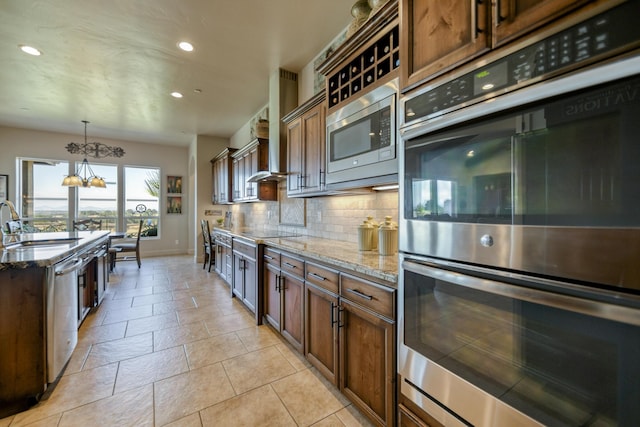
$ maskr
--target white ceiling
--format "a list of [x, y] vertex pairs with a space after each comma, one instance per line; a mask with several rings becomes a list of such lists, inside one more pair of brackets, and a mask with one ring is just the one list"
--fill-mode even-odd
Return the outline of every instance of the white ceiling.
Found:
[[[0, 0], [0, 126], [6, 126], [78, 134], [83, 134], [82, 120], [89, 120], [88, 136], [187, 146], [197, 134], [229, 137], [251, 119], [268, 101], [268, 77], [277, 67], [298, 72], [307, 64], [350, 23], [351, 0]], [[41, 49], [44, 54], [38, 57], [25, 54], [18, 47], [21, 43]], [[193, 43], [196, 49], [190, 54], [179, 50], [176, 45], [182, 39]], [[185, 96], [179, 100], [170, 96], [171, 91], [181, 91]]]

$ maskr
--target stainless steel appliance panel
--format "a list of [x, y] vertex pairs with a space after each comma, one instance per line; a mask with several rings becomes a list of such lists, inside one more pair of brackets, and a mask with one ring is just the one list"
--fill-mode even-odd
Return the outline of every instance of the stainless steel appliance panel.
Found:
[[398, 118], [397, 113], [398, 80], [394, 79], [381, 86], [376, 88], [326, 117], [326, 172], [326, 181], [329, 189], [343, 189], [354, 183], [361, 185], [365, 179], [377, 184], [397, 181], [398, 163], [398, 156], [396, 139]]
[[77, 344], [78, 336], [78, 279], [77, 272], [83, 263], [82, 259], [73, 258], [49, 268], [48, 272], [47, 307], [47, 382], [52, 383], [56, 380], [65, 366]]
[[589, 294], [565, 283], [516, 275], [492, 276], [490, 269], [465, 270], [466, 265], [407, 255], [402, 257], [402, 274], [400, 278], [399, 367], [402, 392], [446, 425], [443, 416], [477, 426], [513, 425], [639, 425], [640, 409], [635, 405], [640, 395], [640, 368], [636, 362], [640, 356], [640, 297], [621, 300], [619, 294], [600, 291]]
[[462, 110], [402, 131], [401, 172], [404, 179], [401, 197], [400, 250], [406, 252], [617, 287], [640, 290], [640, 265], [630, 260], [640, 259], [640, 188], [633, 183], [640, 182], [640, 148], [635, 142], [640, 130], [640, 74], [640, 57], [630, 57], [554, 81]]

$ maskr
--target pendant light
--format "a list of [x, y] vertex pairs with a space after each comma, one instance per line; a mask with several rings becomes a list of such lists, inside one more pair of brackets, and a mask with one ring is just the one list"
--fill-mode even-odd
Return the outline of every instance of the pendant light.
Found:
[[88, 121], [82, 120], [84, 124], [84, 144], [71, 143], [66, 146], [67, 150], [72, 153], [82, 153], [85, 157], [73, 175], [65, 176], [62, 183], [63, 186], [78, 187], [89, 187], [106, 188], [106, 183], [104, 178], [97, 176], [93, 171], [87, 159], [87, 155], [93, 152], [96, 158], [101, 156], [111, 155], [115, 157], [122, 157], [124, 151], [118, 147], [109, 147], [103, 144], [95, 142], [91, 143], [87, 143], [87, 127]]

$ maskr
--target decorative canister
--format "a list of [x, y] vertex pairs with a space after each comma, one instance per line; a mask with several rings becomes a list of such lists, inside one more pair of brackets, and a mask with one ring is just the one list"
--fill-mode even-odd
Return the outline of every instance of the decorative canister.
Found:
[[374, 250], [378, 248], [378, 242], [379, 238], [378, 234], [379, 224], [374, 220], [373, 216], [369, 215], [368, 217], [367, 215], [367, 221], [373, 228], [372, 250]]
[[357, 0], [353, 5], [351, 9], [351, 14], [353, 17], [353, 19], [347, 30], [346, 38], [347, 38], [354, 34], [366, 21], [368, 19], [371, 9], [368, 3], [368, 0]]
[[379, 227], [379, 254], [384, 256], [389, 255], [393, 255], [397, 252], [398, 242], [398, 232], [397, 227], [391, 220], [391, 216], [385, 216], [385, 222]]
[[373, 239], [374, 229], [365, 219], [363, 223], [358, 226], [358, 247], [359, 251], [367, 251], [373, 249], [372, 244]]
[[373, 16], [382, 6], [388, 2], [388, 0], [368, 0], [368, 3], [371, 9], [370, 16]]

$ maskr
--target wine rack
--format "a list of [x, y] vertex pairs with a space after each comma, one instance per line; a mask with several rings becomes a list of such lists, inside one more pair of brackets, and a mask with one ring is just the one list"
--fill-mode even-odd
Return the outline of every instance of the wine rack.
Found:
[[328, 107], [330, 108], [348, 100], [352, 97], [357, 95], [363, 90], [368, 88], [400, 66], [399, 47], [399, 30], [397, 24], [377, 39], [373, 40], [368, 47], [327, 79], [328, 91]]

